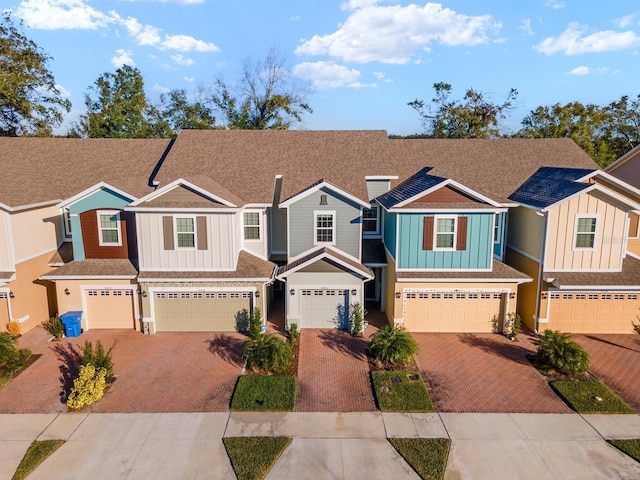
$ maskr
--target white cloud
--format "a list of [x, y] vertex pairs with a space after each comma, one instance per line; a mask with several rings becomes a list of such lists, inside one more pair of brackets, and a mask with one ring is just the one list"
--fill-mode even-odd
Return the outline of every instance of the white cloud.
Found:
[[568, 75], [572, 75], [581, 76], [587, 75], [591, 72], [590, 71], [589, 67], [585, 66], [580, 66], [575, 68], [568, 72], [567, 73]]
[[369, 84], [365, 84], [358, 82], [356, 82], [349, 85], [349, 88], [359, 89], [362, 88], [373, 88], [377, 87], [377, 84], [375, 83]]
[[91, 7], [82, 0], [26, 0], [21, 2], [15, 12], [17, 17], [21, 18], [28, 27], [48, 30], [65, 29], [95, 29], [102, 28], [113, 22], [114, 18], [112, 13], [107, 14]]
[[297, 22], [301, 20], [301, 15], [296, 15], [289, 18], [289, 21], [293, 22]]
[[557, 37], [549, 37], [533, 47], [536, 51], [549, 55], [560, 52], [566, 55], [575, 55], [636, 48], [640, 46], [640, 36], [636, 35], [634, 31], [616, 32], [610, 30], [597, 32], [589, 35], [583, 36], [588, 29], [576, 23], [571, 23], [565, 31]]
[[532, 19], [528, 18], [522, 20], [520, 25], [518, 28], [523, 31], [528, 35], [534, 35], [534, 32], [531, 26], [531, 20]]
[[347, 0], [340, 5], [343, 10], [353, 10], [364, 7], [372, 6], [378, 3], [381, 0]]
[[296, 50], [296, 54], [322, 55], [327, 54], [344, 60], [364, 63], [374, 61], [393, 64], [404, 64], [410, 62], [418, 51], [430, 49], [431, 44], [435, 42], [449, 46], [471, 46], [488, 43], [490, 34], [497, 32], [502, 25], [489, 15], [471, 16], [460, 14], [437, 3], [426, 3], [424, 7], [414, 4], [403, 6], [398, 5], [378, 6], [376, 1], [360, 0], [353, 0], [345, 5], [354, 10], [346, 20], [334, 33], [326, 35], [314, 35], [311, 39], [302, 41]]
[[188, 77], [186, 76], [182, 78], [187, 82], [192, 83], [196, 80], [195, 79], [194, 77]]
[[631, 26], [633, 23], [633, 21], [636, 16], [635, 12], [634, 14], [631, 14], [627, 15], [615, 20], [614, 21], [619, 28], [625, 28]]
[[216, 52], [220, 50], [215, 44], [206, 42], [187, 35], [167, 35], [161, 43], [161, 48], [186, 52], [192, 51], [203, 52]]
[[112, 63], [117, 69], [125, 65], [134, 67], [136, 65], [132, 57], [133, 53], [129, 51], [122, 49], [118, 49], [115, 56], [110, 59]]
[[65, 98], [70, 98], [71, 96], [71, 92], [66, 89], [61, 85], [59, 84], [55, 84], [55, 88], [59, 91], [61, 96]]
[[175, 62], [180, 65], [187, 66], [191, 66], [195, 64], [194, 60], [188, 57], [184, 57], [183, 55], [179, 54], [173, 54], [175, 55], [171, 55], [172, 60]]
[[562, 1], [558, 0], [547, 0], [545, 5], [549, 8], [556, 9], [562, 9], [566, 7], [566, 3]]
[[295, 66], [291, 71], [294, 77], [310, 80], [316, 88], [320, 89], [339, 88], [353, 83], [362, 75], [359, 71], [354, 69], [350, 69], [344, 66], [336, 64], [332, 62], [319, 61], [314, 63], [310, 62], [304, 62]]
[[156, 83], [156, 84], [153, 85], [152, 90], [153, 91], [159, 93], [168, 93], [172, 90], [171, 89], [160, 85]]
[[373, 72], [373, 74], [379, 81], [383, 81], [385, 83], [391, 83], [394, 81], [393, 80], [386, 78], [386, 74], [382, 72]]
[[145, 46], [155, 46], [161, 41], [160, 30], [159, 28], [149, 25], [143, 25], [135, 18], [129, 17], [126, 19], [120, 21], [126, 28], [129, 34], [136, 39], [138, 45]]

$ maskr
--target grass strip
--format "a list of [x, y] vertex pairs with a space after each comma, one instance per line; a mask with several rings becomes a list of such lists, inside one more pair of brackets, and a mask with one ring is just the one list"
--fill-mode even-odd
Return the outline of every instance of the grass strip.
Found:
[[252, 375], [244, 375], [239, 378], [232, 398], [231, 407], [232, 411], [293, 411], [295, 406], [296, 386], [296, 378], [289, 375], [272, 376]]
[[580, 380], [572, 381], [555, 381], [550, 383], [552, 387], [572, 409], [579, 413], [587, 414], [598, 413], [631, 414], [634, 413], [627, 404], [612, 392], [603, 384], [596, 380]]
[[612, 445], [638, 462], [640, 462], [640, 439], [629, 439], [613, 440], [606, 440]]
[[400, 412], [431, 412], [435, 411], [424, 382], [419, 372], [411, 371], [372, 371], [371, 375], [378, 407], [381, 411]]
[[451, 442], [448, 438], [389, 438], [388, 440], [391, 444], [423, 480], [441, 480], [444, 476]]
[[36, 441], [32, 442], [19, 465], [13, 477], [13, 480], [20, 480], [24, 479], [63, 444], [65, 440], [47, 440], [43, 441]]
[[263, 479], [284, 450], [290, 442], [292, 438], [284, 437], [230, 437], [222, 439], [224, 444], [232, 466], [238, 480], [259, 480]]

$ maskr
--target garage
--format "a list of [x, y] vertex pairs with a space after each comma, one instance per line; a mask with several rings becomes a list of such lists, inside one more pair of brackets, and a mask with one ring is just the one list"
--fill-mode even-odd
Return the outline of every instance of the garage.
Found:
[[499, 319], [504, 317], [506, 297], [506, 293], [496, 292], [464, 292], [436, 291], [434, 292], [405, 292], [403, 309], [406, 329], [413, 332], [465, 332], [490, 333], [499, 330], [502, 326]]
[[167, 332], [236, 331], [236, 315], [243, 310], [251, 311], [251, 299], [253, 294], [249, 292], [183, 292], [155, 292], [153, 296], [153, 308], [156, 332]]
[[300, 328], [334, 328], [344, 326], [348, 309], [348, 290], [340, 289], [302, 289], [300, 292]]
[[540, 324], [540, 330], [549, 329], [572, 333], [633, 333], [632, 321], [638, 323], [639, 293], [635, 292], [631, 293], [589, 292], [548, 293], [549, 303], [549, 324]]
[[135, 328], [135, 318], [133, 298], [133, 289], [117, 289], [91, 289], [86, 291], [86, 316], [88, 329], [130, 329]]

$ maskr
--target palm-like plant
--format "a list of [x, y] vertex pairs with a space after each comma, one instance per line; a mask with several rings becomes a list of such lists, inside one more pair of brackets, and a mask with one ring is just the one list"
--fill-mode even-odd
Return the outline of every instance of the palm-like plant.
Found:
[[583, 375], [588, 370], [590, 361], [589, 355], [581, 346], [571, 339], [569, 334], [550, 330], [545, 330], [538, 343], [538, 347], [536, 357], [538, 362], [543, 369], [554, 370], [564, 374], [577, 377]]
[[273, 334], [264, 334], [248, 339], [244, 342], [242, 349], [242, 354], [246, 361], [247, 368], [254, 370], [262, 370], [268, 373], [281, 373], [291, 366], [293, 359], [293, 352], [290, 345]]
[[372, 335], [370, 344], [368, 348], [369, 354], [377, 361], [391, 366], [402, 365], [406, 365], [412, 361], [414, 355], [418, 353], [419, 349], [415, 340], [410, 333], [406, 331], [401, 327], [392, 327], [388, 325]]

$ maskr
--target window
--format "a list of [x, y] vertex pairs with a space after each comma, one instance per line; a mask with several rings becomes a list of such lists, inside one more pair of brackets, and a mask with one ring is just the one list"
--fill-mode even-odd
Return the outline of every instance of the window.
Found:
[[71, 221], [70, 217], [70, 213], [69, 209], [64, 209], [63, 212], [63, 222], [65, 230], [66, 236], [70, 236], [72, 233]]
[[500, 243], [500, 214], [496, 214], [494, 218], [494, 232], [493, 239], [494, 243]]
[[196, 244], [195, 233], [195, 219], [192, 217], [175, 217], [176, 244], [178, 248], [194, 248]]
[[98, 219], [99, 245], [104, 246], [118, 246], [122, 245], [121, 239], [120, 222], [119, 223], [120, 217], [119, 212], [115, 211], [97, 211]]
[[315, 244], [326, 243], [335, 244], [335, 212], [315, 212]]
[[376, 234], [380, 233], [379, 222], [379, 216], [380, 212], [378, 206], [372, 204], [370, 208], [363, 209], [362, 220], [363, 229], [363, 233]]
[[244, 224], [244, 240], [260, 240], [260, 212], [244, 212], [243, 216]]
[[588, 294], [588, 299], [591, 300], [598, 300], [599, 296], [598, 294]]
[[576, 225], [575, 248], [578, 249], [593, 249], [595, 244], [596, 224], [596, 217], [588, 217], [580, 216], [576, 218]]
[[628, 294], [627, 296], [627, 300], [636, 300], [638, 299], [638, 295], [636, 294]]
[[455, 247], [455, 243], [456, 217], [441, 217], [436, 219], [435, 238], [435, 250], [453, 250]]

